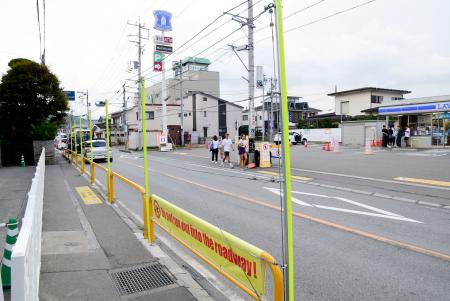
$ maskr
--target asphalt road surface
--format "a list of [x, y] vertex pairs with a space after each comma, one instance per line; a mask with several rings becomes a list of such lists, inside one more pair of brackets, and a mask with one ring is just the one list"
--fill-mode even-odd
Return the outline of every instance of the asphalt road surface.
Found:
[[[340, 153], [324, 152], [317, 146], [310, 147], [292, 146], [293, 200], [294, 217], [293, 221], [295, 260], [295, 300], [450, 300], [450, 150], [415, 151], [411, 150], [376, 150], [373, 155], [365, 155], [361, 149], [342, 149]], [[229, 232], [269, 252], [281, 263], [282, 257], [282, 245], [280, 201], [280, 179], [276, 160], [272, 169], [242, 170], [238, 168], [221, 167], [210, 162], [208, 149], [194, 149], [167, 153], [149, 152], [150, 190], [178, 206]], [[140, 184], [144, 184], [142, 153], [124, 153], [115, 149], [112, 169]], [[127, 208], [138, 216], [142, 216], [141, 200], [134, 190], [116, 181], [116, 195]], [[267, 296], [271, 300], [272, 290], [270, 277], [268, 277]], [[103, 172], [97, 170], [98, 179], [105, 184]], [[235, 161], [237, 154], [231, 154]]]

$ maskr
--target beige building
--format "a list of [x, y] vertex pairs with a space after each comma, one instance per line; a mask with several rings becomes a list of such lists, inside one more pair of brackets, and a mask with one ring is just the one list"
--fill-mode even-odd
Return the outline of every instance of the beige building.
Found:
[[401, 90], [370, 87], [365, 87], [356, 89], [336, 92], [328, 94], [328, 96], [335, 96], [335, 111], [336, 115], [346, 115], [350, 116], [365, 115], [361, 111], [371, 108], [375, 108], [384, 105], [385, 102], [395, 102], [404, 99], [405, 94], [411, 93], [411, 91]]
[[[216, 97], [220, 97], [220, 72], [209, 71], [208, 67], [210, 63], [209, 59], [188, 57], [181, 63], [182, 67], [181, 80], [180, 80], [179, 63], [175, 63], [173, 69], [173, 77], [166, 79], [167, 103], [170, 104], [179, 104], [180, 94], [180, 81], [182, 87], [182, 94], [184, 98], [190, 91], [202, 91]], [[161, 98], [162, 84], [160, 82], [146, 88], [146, 94], [149, 102], [152, 97], [154, 103], [161, 103]]]

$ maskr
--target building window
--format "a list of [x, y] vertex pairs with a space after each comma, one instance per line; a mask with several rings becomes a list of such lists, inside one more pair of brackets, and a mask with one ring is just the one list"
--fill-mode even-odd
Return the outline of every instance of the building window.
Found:
[[191, 116], [191, 112], [189, 112], [189, 116]]
[[146, 111], [146, 116], [147, 120], [154, 120], [154, 112], [152, 111]]
[[178, 113], [178, 117], [180, 118], [181, 117], [181, 113]]
[[349, 101], [345, 101], [341, 102], [341, 115], [348, 115], [349, 113]]
[[207, 101], [207, 97], [203, 97], [203, 101]]
[[383, 100], [383, 96], [381, 96], [371, 95], [371, 103], [381, 103]]
[[207, 118], [207, 111], [202, 112], [205, 114], [203, 114], [205, 118], [206, 116]]
[[404, 98], [402, 97], [393, 97], [390, 99], [394, 101], [397, 100], [401, 100]]
[[186, 113], [184, 113], [184, 117], [187, 117], [189, 115]]
[[137, 111], [136, 114], [136, 120], [139, 120], [139, 116]]
[[262, 116], [259, 116], [259, 119], [262, 120]]
[[248, 121], [248, 115], [243, 115], [242, 118], [243, 121]]

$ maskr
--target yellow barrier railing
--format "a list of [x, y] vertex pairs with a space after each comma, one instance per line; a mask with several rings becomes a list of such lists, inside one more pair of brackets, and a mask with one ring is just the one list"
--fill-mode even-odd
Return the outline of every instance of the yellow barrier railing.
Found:
[[[84, 157], [80, 159], [83, 162], [89, 162], [90, 166], [90, 183], [93, 184], [95, 183], [95, 168], [97, 168], [104, 171], [106, 175], [107, 179], [107, 198], [110, 203], [114, 203], [115, 194], [114, 191], [114, 178], [116, 178], [122, 182], [137, 190], [140, 194], [142, 205], [142, 209], [145, 215], [147, 203], [146, 201], [145, 190], [142, 186], [130, 180], [115, 172], [111, 171], [108, 178], [108, 169], [104, 166], [90, 160], [89, 158]], [[149, 226], [146, 219], [144, 219], [144, 231], [143, 235], [145, 239], [150, 239], [151, 242], [153, 242], [155, 237], [154, 232], [154, 227], [153, 220], [150, 220]], [[78, 168], [78, 155], [75, 151], [67, 150], [65, 154], [66, 158], [72, 163], [74, 155], [76, 159], [76, 165]], [[83, 175], [84, 169], [82, 167], [80, 170]], [[150, 233], [150, 237], [148, 236]]]
[[[146, 199], [144, 188], [136, 183], [115, 172], [111, 171], [109, 178], [107, 168], [84, 157], [71, 150], [65, 150], [64, 155], [71, 164], [75, 163], [75, 167], [79, 166], [78, 162], [80, 156], [80, 170], [82, 173], [85, 171], [81, 162], [89, 162], [90, 166], [90, 180], [91, 184], [95, 184], [95, 168], [102, 170], [106, 173], [107, 179], [107, 185], [108, 201], [114, 204], [114, 177], [122, 182], [135, 189], [140, 193], [142, 202], [144, 231], [143, 236], [151, 242], [155, 240], [154, 227], [155, 223], [163, 230], [179, 242], [185, 247], [198, 257], [255, 300], [261, 300], [260, 296], [244, 284], [228, 273], [222, 268], [200, 252], [172, 232], [154, 218], [154, 212], [152, 196]], [[273, 276], [274, 284], [274, 301], [282, 301], [284, 296], [283, 281], [283, 275], [280, 268], [273, 257], [264, 251], [259, 254], [260, 259], [268, 264]], [[148, 205], [148, 216], [146, 213]]]

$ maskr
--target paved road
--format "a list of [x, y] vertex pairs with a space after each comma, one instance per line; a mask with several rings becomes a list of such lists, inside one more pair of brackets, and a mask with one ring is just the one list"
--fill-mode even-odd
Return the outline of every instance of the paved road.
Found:
[[[292, 161], [293, 173], [310, 179], [299, 178], [293, 182], [295, 258], [295, 291], [297, 300], [450, 300], [450, 210], [441, 207], [449, 203], [450, 187], [444, 185], [449, 181], [450, 154], [441, 151], [438, 156], [428, 156], [434, 152], [409, 155], [414, 152], [390, 152], [380, 151], [371, 156], [364, 155], [362, 150], [347, 149], [339, 153], [325, 153], [316, 147], [305, 149], [298, 146], [292, 148]], [[171, 153], [149, 152], [150, 188], [155, 193], [198, 216], [273, 254], [280, 261], [282, 257], [281, 214], [278, 208], [280, 203], [279, 182], [275, 167], [264, 173], [219, 167], [208, 161], [208, 150], [181, 151]], [[140, 154], [129, 154], [115, 151], [112, 169], [143, 185], [143, 160]], [[115, 186], [117, 197], [132, 211], [141, 217], [141, 204], [137, 194], [131, 189], [119, 183]], [[433, 185], [394, 179], [399, 177], [438, 181]], [[412, 202], [425, 200], [431, 204], [427, 205]], [[98, 171], [100, 181], [104, 182], [104, 176]], [[271, 288], [269, 284], [267, 292], [270, 297]]]

